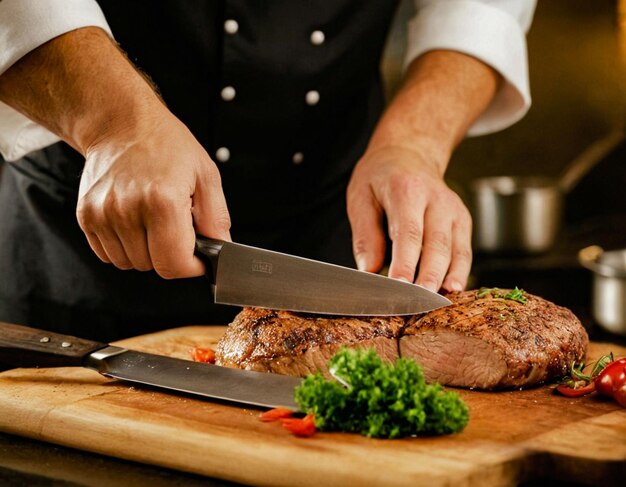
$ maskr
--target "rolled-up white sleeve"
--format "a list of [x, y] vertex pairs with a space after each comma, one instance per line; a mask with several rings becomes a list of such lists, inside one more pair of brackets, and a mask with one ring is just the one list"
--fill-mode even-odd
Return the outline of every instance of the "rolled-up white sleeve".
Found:
[[[97, 26], [112, 34], [99, 6], [95, 0], [0, 0], [0, 74], [2, 74], [24, 55], [53, 38], [76, 29], [89, 26]], [[57, 136], [0, 101], [0, 152], [6, 160], [16, 160], [29, 152], [39, 149], [60, 140]]]
[[530, 107], [531, 101], [528, 76], [528, 66], [525, 34], [530, 25], [537, 0], [416, 0], [417, 14], [408, 24], [408, 42], [405, 66], [427, 51], [442, 49], [458, 51], [472, 56], [489, 65], [503, 76], [503, 82], [490, 104], [469, 129], [468, 135], [473, 136], [491, 133], [508, 127], [523, 117]]

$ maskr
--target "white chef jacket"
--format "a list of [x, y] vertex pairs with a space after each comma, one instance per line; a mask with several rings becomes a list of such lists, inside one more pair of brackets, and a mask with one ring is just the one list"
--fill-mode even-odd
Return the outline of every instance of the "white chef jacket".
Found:
[[[436, 49], [446, 49], [465, 53], [483, 61], [501, 74], [504, 80], [491, 103], [469, 129], [468, 135], [480, 135], [504, 129], [524, 116], [531, 104], [528, 76], [525, 34], [530, 25], [537, 0], [415, 0], [417, 15], [408, 24], [406, 65], [425, 52]], [[1, 0], [0, 5], [0, 74], [29, 52], [53, 38], [76, 29], [89, 26], [99, 27], [113, 35], [96, 0]], [[32, 151], [40, 149], [59, 141], [59, 137], [0, 101], [0, 153], [6, 160], [13, 161]]]

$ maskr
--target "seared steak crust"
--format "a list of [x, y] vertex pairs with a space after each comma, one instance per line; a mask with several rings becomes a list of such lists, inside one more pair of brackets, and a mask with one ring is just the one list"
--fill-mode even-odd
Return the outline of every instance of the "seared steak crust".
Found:
[[245, 308], [230, 325], [227, 332], [218, 345], [216, 352], [216, 363], [220, 365], [246, 369], [304, 376], [317, 370], [327, 373], [327, 360], [343, 346], [369, 348], [374, 347], [381, 357], [394, 361], [398, 355], [397, 338], [405, 320], [399, 317], [369, 317], [365, 319], [317, 315], [253, 308]]
[[508, 289], [478, 297], [476, 290], [448, 295], [454, 304], [431, 312], [421, 317], [410, 317], [402, 333], [400, 344], [400, 355], [412, 357], [421, 364], [428, 379], [450, 385], [488, 389], [526, 386], [539, 383], [563, 375], [571, 364], [584, 359], [588, 345], [588, 336], [581, 323], [571, 311], [536, 296], [526, 293], [527, 303], [493, 296], [506, 294]]
[[[401, 356], [413, 358], [422, 365], [427, 379], [447, 385], [485, 389], [529, 386], [561, 376], [574, 361], [584, 360], [589, 339], [579, 320], [567, 309], [526, 293], [527, 303], [496, 297], [490, 293], [480, 297], [476, 290], [450, 294], [453, 305], [422, 315], [409, 317], [338, 317], [249, 308], [244, 309], [231, 324], [216, 349], [216, 363], [223, 366], [303, 376], [318, 370], [328, 376], [327, 361], [341, 346], [375, 348], [383, 358], [392, 361]], [[508, 292], [503, 289], [497, 296]]]

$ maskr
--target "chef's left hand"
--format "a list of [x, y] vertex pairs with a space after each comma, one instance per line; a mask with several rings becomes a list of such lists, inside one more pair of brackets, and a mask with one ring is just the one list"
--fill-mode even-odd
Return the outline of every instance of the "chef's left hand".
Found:
[[445, 183], [443, 177], [452, 153], [471, 125], [491, 102], [502, 78], [497, 72], [480, 60], [459, 52], [432, 49], [413, 60], [406, 70], [404, 81], [375, 128], [366, 151], [354, 169], [347, 193], [347, 208], [353, 235], [353, 250], [359, 269], [374, 272], [381, 270], [385, 256], [385, 220], [392, 244], [389, 276], [417, 283], [432, 290], [460, 291], [465, 287], [471, 267], [471, 217], [461, 200]]
[[355, 168], [347, 191], [347, 210], [353, 234], [353, 249], [359, 270], [378, 272], [384, 263], [385, 251], [385, 230], [382, 226], [386, 216], [387, 233], [392, 243], [391, 262], [388, 276], [417, 283], [431, 290], [459, 291], [464, 289], [470, 271], [472, 258], [471, 243], [471, 219], [468, 211], [457, 194], [445, 184], [439, 165], [428, 156], [428, 151], [421, 152], [417, 149], [398, 146], [382, 146], [366, 152]]

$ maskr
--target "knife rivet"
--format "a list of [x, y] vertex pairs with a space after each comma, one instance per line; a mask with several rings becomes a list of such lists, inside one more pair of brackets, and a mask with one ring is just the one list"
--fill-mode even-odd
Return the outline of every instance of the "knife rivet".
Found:
[[40, 339], [41, 344], [42, 343], [48, 343], [50, 340], [50, 338], [46, 336], [45, 336]]
[[73, 345], [69, 342], [62, 342], [61, 345], [61, 347], [66, 348], [70, 347]]

